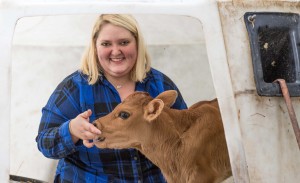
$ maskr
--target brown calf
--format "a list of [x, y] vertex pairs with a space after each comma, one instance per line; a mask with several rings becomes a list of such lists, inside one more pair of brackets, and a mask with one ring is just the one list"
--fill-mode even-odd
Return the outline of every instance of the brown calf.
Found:
[[154, 99], [147, 93], [141, 92], [136, 92], [128, 97], [109, 114], [94, 121], [94, 125], [102, 131], [102, 134], [94, 140], [95, 144], [98, 148], [113, 148], [117, 149], [128, 148], [136, 148], [155, 164], [160, 168], [168, 183], [218, 183], [224, 180], [231, 175], [231, 170], [222, 121], [217, 100], [207, 101], [203, 101], [195, 104], [188, 109], [184, 110], [171, 109], [170, 107], [174, 103], [178, 92], [171, 90], [162, 93]]

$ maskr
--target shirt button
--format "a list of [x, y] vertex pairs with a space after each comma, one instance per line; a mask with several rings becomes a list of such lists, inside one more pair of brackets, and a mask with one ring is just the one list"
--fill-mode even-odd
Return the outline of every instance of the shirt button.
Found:
[[138, 179], [138, 183], [141, 183], [143, 181], [139, 180]]
[[[134, 158], [134, 160], [137, 160], [138, 159], [135, 155]], [[139, 179], [139, 181], [140, 181], [140, 180]]]

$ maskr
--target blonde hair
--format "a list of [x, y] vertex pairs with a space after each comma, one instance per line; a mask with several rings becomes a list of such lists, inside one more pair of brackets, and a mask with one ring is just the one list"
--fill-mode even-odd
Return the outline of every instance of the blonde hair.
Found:
[[80, 68], [82, 72], [88, 76], [89, 85], [95, 84], [102, 73], [101, 72], [102, 68], [98, 59], [96, 47], [96, 41], [101, 30], [102, 26], [108, 23], [118, 26], [122, 27], [130, 31], [135, 38], [137, 43], [137, 49], [138, 53], [137, 56], [137, 60], [131, 72], [131, 79], [136, 82], [142, 82], [145, 77], [146, 77], [146, 73], [150, 70], [151, 64], [149, 55], [144, 40], [137, 22], [131, 15], [117, 14], [104, 14], [99, 16], [93, 28], [91, 37], [90, 42], [83, 55], [81, 62]]

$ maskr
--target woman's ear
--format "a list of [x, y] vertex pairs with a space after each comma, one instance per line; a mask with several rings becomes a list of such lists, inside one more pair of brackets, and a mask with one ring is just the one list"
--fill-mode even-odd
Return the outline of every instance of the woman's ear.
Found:
[[155, 119], [159, 116], [161, 112], [164, 107], [164, 102], [160, 99], [154, 99], [148, 103], [144, 108], [144, 118], [149, 122], [153, 121]]

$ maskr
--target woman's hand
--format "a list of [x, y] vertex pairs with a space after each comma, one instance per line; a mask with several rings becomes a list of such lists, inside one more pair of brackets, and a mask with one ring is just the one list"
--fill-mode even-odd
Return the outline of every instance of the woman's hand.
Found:
[[69, 126], [69, 130], [72, 136], [72, 139], [75, 144], [79, 139], [82, 139], [85, 146], [89, 148], [93, 146], [94, 144], [95, 143], [88, 141], [95, 138], [95, 136], [101, 134], [101, 131], [93, 125], [94, 124], [89, 123], [89, 117], [91, 116], [92, 112], [90, 109], [80, 114], [75, 118], [70, 121]]

